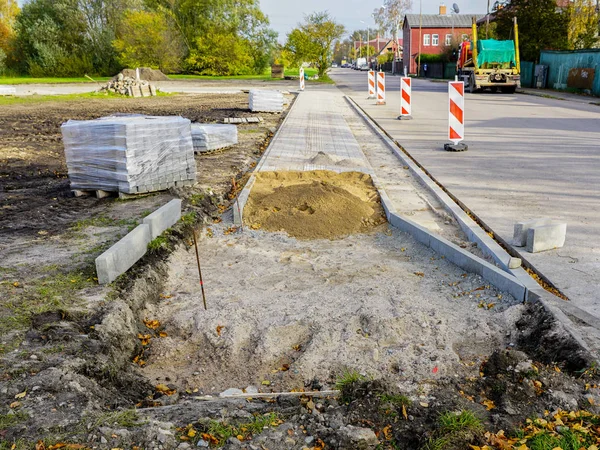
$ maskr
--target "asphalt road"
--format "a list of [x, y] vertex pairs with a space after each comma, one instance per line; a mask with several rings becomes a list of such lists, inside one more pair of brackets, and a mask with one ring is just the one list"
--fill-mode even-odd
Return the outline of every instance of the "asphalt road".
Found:
[[568, 225], [566, 244], [563, 248], [535, 254], [517, 248], [539, 270], [550, 279], [578, 306], [600, 318], [600, 106], [574, 101], [537, 97], [531, 95], [490, 93], [465, 94], [465, 140], [470, 150], [460, 153], [445, 152], [442, 145], [447, 142], [448, 105], [447, 84], [422, 80], [413, 80], [413, 121], [399, 121], [399, 77], [387, 77], [387, 105], [375, 106], [374, 100], [367, 100], [367, 74], [348, 69], [333, 69], [330, 74], [340, 88], [356, 101], [446, 187], [506, 240], [512, 240], [514, 222], [542, 217], [565, 221]]

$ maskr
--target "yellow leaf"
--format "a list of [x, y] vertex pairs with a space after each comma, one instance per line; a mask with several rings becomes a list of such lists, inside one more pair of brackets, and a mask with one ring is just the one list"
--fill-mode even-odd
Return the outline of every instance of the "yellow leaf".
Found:
[[422, 407], [426, 408], [430, 405], [429, 404], [425, 402], [421, 402], [419, 403]]
[[35, 448], [35, 450], [44, 450], [46, 449], [45, 445], [42, 440], [40, 440], [36, 443]]
[[195, 437], [197, 433], [195, 429], [191, 428], [188, 432], [188, 436], [193, 438], [194, 437]]
[[241, 435], [237, 435], [237, 439], [240, 441], [243, 441], [244, 439], [245, 438]]
[[160, 327], [161, 323], [157, 320], [153, 320], [145, 319], [143, 322], [147, 328], [154, 330], [155, 330]]
[[422, 277], [424, 277], [424, 273], [422, 272], [414, 272], [414, 275]]
[[23, 392], [15, 395], [15, 399], [21, 399], [25, 397], [27, 393], [27, 390], [26, 390]]
[[592, 445], [588, 447], [588, 450], [598, 450], [598, 447], [596, 445]]
[[268, 386], [272, 383], [271, 382], [267, 380], [263, 380], [261, 384], [267, 386]]
[[409, 419], [408, 418], [408, 417], [405, 405], [403, 403], [402, 408], [402, 414], [405, 420]]
[[488, 411], [494, 409], [495, 407], [495, 405], [493, 401], [491, 400], [485, 400], [480, 404], [485, 405]]
[[166, 332], [162, 331], [160, 332], [159, 333], [159, 337], [163, 338], [168, 337], [168, 334]]
[[216, 328], [217, 335], [220, 336], [221, 336], [222, 329], [225, 327], [221, 325], [218, 325]]
[[19, 408], [17, 407], [21, 406], [21, 402], [17, 401], [13, 402], [8, 406], [12, 409]]
[[481, 450], [481, 447], [473, 445], [470, 445], [471, 449], [474, 450]]

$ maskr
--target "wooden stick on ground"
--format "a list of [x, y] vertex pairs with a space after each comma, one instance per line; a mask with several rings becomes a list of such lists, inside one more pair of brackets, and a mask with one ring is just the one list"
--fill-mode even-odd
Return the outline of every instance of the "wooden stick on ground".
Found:
[[193, 237], [197, 262], [200, 283], [202, 294], [204, 306], [205, 310], [207, 310], [207, 306], [205, 293], [202, 275], [200, 262], [197, 241], [196, 230], [197, 229], [193, 228]]

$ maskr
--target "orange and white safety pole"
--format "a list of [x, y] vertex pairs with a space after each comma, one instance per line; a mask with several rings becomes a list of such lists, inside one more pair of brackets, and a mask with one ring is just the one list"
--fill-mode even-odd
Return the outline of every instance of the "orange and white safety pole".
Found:
[[412, 79], [409, 77], [401, 77], [401, 113], [398, 119], [405, 120], [412, 119]]
[[305, 89], [304, 69], [303, 67], [302, 67], [300, 67], [299, 73], [300, 91], [304, 91]]
[[449, 115], [448, 138], [453, 144], [445, 144], [444, 148], [448, 151], [464, 151], [468, 149], [467, 145], [461, 142], [464, 138], [464, 112], [465, 108], [464, 97], [464, 82], [460, 81], [452, 81], [448, 83], [449, 101]]
[[379, 105], [384, 105], [386, 104], [385, 97], [385, 74], [382, 72], [378, 72], [377, 75], [377, 99], [376, 104]]
[[368, 98], [373, 100], [376, 96], [375, 77], [375, 73], [373, 70], [369, 70], [368, 73]]

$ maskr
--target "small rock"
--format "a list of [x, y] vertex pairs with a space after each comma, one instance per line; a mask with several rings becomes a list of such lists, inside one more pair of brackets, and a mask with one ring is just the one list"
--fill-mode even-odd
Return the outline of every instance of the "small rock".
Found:
[[240, 389], [234, 388], [230, 388], [220, 393], [219, 396], [222, 397], [233, 395], [239, 395], [245, 393]]
[[201, 439], [196, 443], [197, 447], [204, 447], [208, 448], [210, 443], [202, 439]]
[[257, 394], [259, 392], [257, 388], [254, 386], [249, 386], [245, 388], [245, 392], [248, 394]]
[[309, 436], [305, 438], [305, 443], [308, 445], [312, 444], [314, 442], [314, 438], [313, 436]]
[[191, 448], [190, 444], [186, 442], [184, 442], [180, 444], [179, 445], [177, 448], [179, 450], [187, 450]]
[[107, 444], [108, 442], [107, 440], [103, 435], [100, 440], [100, 442], [103, 444]]
[[307, 409], [311, 410], [311, 411], [315, 409], [315, 405], [313, 401], [311, 400], [309, 400], [306, 405]]
[[358, 450], [365, 450], [374, 449], [380, 443], [375, 434], [371, 429], [360, 427], [356, 427], [348, 424], [347, 426], [340, 428], [340, 433], [344, 441], [343, 446], [346, 448], [352, 448]]
[[285, 443], [291, 445], [295, 445], [296, 443], [297, 442], [293, 439], [288, 437], [288, 438], [285, 439]]
[[38, 358], [38, 356], [34, 354], [33, 353], [30, 357], [31, 360], [37, 360]]
[[32, 391], [33, 392], [34, 392], [40, 389], [40, 386], [33, 386]]

